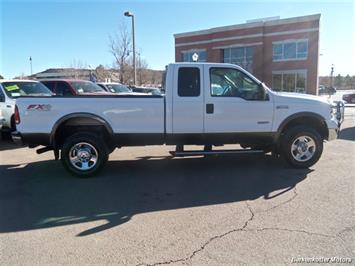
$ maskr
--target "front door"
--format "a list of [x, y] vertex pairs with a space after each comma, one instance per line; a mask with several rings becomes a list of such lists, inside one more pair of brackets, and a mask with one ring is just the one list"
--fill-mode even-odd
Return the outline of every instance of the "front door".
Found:
[[205, 95], [205, 133], [225, 133], [270, 132], [272, 127], [273, 115], [273, 105], [272, 100], [265, 96], [264, 89], [259, 82], [240, 69], [229, 67], [209, 67], [205, 66], [205, 84], [206, 88]]

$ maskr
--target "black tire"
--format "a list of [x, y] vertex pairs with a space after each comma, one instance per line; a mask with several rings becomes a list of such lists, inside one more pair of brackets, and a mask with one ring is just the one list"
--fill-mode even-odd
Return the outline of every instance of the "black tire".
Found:
[[[322, 153], [323, 149], [323, 140], [319, 133], [311, 127], [303, 126], [296, 126], [287, 130], [283, 136], [281, 141], [281, 145], [280, 149], [282, 157], [286, 160], [288, 164], [295, 168], [307, 168], [315, 164], [319, 159]], [[305, 143], [306, 145], [302, 144]]]
[[[90, 133], [75, 133], [69, 137], [65, 140], [61, 150], [61, 160], [65, 168], [71, 173], [79, 177], [84, 178], [90, 177], [98, 173], [106, 163], [108, 159], [108, 150], [103, 140], [98, 136], [94, 134]], [[82, 163], [81, 160], [74, 164], [72, 161], [79, 158], [83, 160], [86, 159], [87, 162]], [[81, 147], [78, 149], [73, 149], [76, 147]], [[95, 158], [95, 162], [93, 162], [93, 158]], [[83, 157], [78, 156], [82, 154]], [[87, 167], [87, 169], [83, 168]]]

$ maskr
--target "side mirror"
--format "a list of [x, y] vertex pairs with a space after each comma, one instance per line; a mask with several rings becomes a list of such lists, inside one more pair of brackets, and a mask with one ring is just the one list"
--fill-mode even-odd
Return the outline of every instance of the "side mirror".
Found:
[[0, 94], [0, 102], [5, 102], [5, 94], [4, 96], [1, 92]]

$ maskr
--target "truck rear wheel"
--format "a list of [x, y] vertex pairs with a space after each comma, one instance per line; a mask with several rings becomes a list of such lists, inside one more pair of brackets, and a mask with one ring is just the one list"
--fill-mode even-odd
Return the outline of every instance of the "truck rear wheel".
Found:
[[315, 164], [319, 159], [322, 153], [323, 149], [323, 141], [321, 137], [317, 131], [309, 127], [303, 126], [296, 126], [287, 130], [285, 134], [282, 139], [281, 147], [282, 155], [290, 165], [296, 168], [307, 168]]
[[88, 133], [76, 133], [66, 139], [63, 145], [61, 152], [61, 160], [65, 168], [71, 173], [77, 176], [85, 178], [92, 176], [101, 170], [101, 169], [108, 160], [108, 151], [105, 144], [100, 137], [94, 134]]

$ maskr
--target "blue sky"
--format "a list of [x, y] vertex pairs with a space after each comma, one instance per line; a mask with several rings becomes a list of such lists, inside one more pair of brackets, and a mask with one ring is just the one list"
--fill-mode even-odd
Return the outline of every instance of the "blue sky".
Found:
[[34, 73], [53, 67], [69, 67], [75, 60], [94, 67], [100, 64], [111, 67], [114, 60], [109, 51], [109, 35], [118, 32], [119, 26], [125, 22], [130, 30], [130, 20], [122, 15], [128, 9], [136, 14], [136, 43], [143, 57], [147, 60], [150, 67], [154, 69], [163, 69], [166, 64], [174, 61], [174, 33], [242, 23], [249, 19], [277, 16], [283, 18], [321, 13], [320, 54], [320, 75], [329, 74], [331, 64], [335, 64], [335, 74], [355, 74], [355, 6], [354, 1], [223, 1], [142, 1], [74, 0], [70, 1], [0, 0], [0, 73], [8, 79], [23, 73], [30, 74], [29, 57], [32, 56]]

